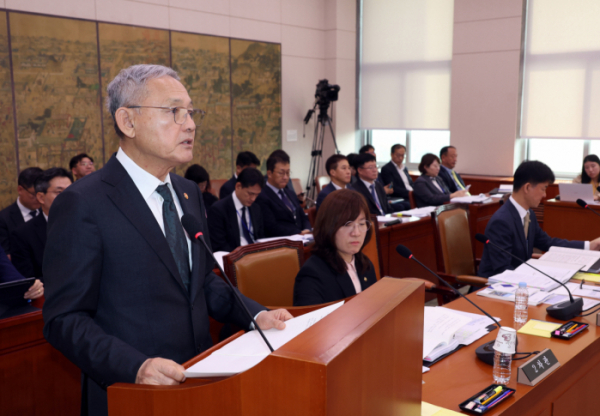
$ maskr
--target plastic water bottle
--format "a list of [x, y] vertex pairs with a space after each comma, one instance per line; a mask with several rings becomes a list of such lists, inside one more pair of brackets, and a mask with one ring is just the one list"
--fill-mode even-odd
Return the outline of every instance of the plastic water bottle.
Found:
[[527, 284], [524, 282], [520, 282], [517, 290], [515, 293], [515, 298], [514, 321], [517, 324], [523, 324], [527, 322], [528, 316], [528, 300], [529, 296], [527, 288]]
[[507, 385], [510, 380], [511, 376], [511, 370], [512, 354], [504, 353], [495, 350], [494, 360], [493, 375], [494, 383], [499, 384]]

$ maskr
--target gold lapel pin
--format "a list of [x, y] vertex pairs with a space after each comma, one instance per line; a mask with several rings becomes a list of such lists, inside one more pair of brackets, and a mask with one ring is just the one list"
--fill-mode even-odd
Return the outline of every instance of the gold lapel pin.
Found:
[[183, 194], [185, 199], [189, 199], [188, 195], [186, 194], [188, 193], [185, 193]]
[[364, 281], [367, 281], [367, 279], [368, 278], [364, 277]]

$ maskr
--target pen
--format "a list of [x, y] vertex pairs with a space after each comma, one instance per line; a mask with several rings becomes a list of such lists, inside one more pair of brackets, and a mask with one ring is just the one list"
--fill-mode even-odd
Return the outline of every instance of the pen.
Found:
[[502, 391], [502, 386], [498, 386], [497, 388], [491, 389], [486, 392], [481, 396], [474, 401], [478, 402], [477, 401], [481, 404], [483, 404], [482, 401], [485, 401], [493, 397], [498, 393]]
[[494, 394], [483, 401], [480, 403], [485, 406], [486, 404], [490, 402], [497, 396], [502, 392], [503, 388], [504, 387], [501, 386], [497, 387]]
[[571, 326], [565, 331], [563, 332], [569, 332], [578, 326], [578, 324], [576, 323]]
[[588, 327], [586, 326], [588, 325], [585, 324], [581, 325], [581, 327], [574, 331], [568, 334], [570, 335], [571, 335], [571, 336], [576, 334], [583, 330], [584, 329]]
[[507, 390], [507, 391], [487, 406], [486, 405], [486, 409], [489, 409], [495, 405], [506, 397], [513, 393], [515, 391], [509, 390]]

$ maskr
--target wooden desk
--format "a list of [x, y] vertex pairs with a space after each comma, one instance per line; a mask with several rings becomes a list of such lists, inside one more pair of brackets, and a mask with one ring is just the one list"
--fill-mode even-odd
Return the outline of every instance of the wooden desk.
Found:
[[0, 320], [0, 397], [0, 416], [25, 415], [78, 415], [80, 411], [80, 370], [60, 353], [47, 343], [42, 334], [43, 323], [42, 312], [38, 311], [6, 319]]
[[[597, 376], [600, 372], [600, 329], [595, 324], [595, 315], [577, 320], [589, 323], [590, 327], [572, 341], [544, 338], [528, 335], [518, 335], [519, 351], [539, 351], [549, 347], [562, 365], [537, 385], [533, 387], [517, 384], [517, 367], [527, 360], [513, 361], [511, 381], [508, 386], [516, 389], [516, 394], [485, 415], [522, 416], [565, 416], [598, 414], [598, 407], [595, 397], [598, 383]], [[496, 329], [481, 339], [433, 365], [429, 373], [423, 374], [423, 401], [460, 412], [458, 404], [493, 383], [492, 367], [480, 362], [475, 355], [475, 348], [496, 338], [497, 334]], [[471, 293], [470, 298], [492, 315], [502, 319], [501, 324], [512, 327], [513, 303], [480, 297]], [[529, 318], [550, 321], [556, 321], [546, 315], [546, 304], [535, 307], [529, 307]], [[472, 312], [478, 311], [462, 298], [444, 306], [454, 309]]]
[[[572, 240], [577, 240], [590, 241], [600, 236], [600, 218], [596, 215], [588, 210], [581, 207], [574, 202], [565, 202], [552, 199], [545, 202], [544, 207], [544, 230], [552, 237], [562, 238]], [[600, 206], [590, 206], [591, 208], [600, 213]]]

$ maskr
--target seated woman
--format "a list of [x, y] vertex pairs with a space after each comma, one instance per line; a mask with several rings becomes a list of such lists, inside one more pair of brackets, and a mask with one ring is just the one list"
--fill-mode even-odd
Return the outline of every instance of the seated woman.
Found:
[[436, 206], [449, 202], [451, 198], [459, 197], [468, 195], [466, 189], [451, 193], [443, 181], [438, 176], [440, 169], [440, 159], [434, 154], [428, 153], [423, 156], [418, 168], [422, 175], [414, 182], [413, 189], [413, 194], [417, 207]]
[[[374, 266], [367, 256], [360, 252], [373, 236], [372, 224], [369, 220], [369, 208], [363, 196], [358, 192], [346, 189], [333, 191], [324, 201], [318, 211], [313, 230], [315, 242], [311, 257], [306, 261], [296, 276], [293, 300], [294, 306], [302, 306], [320, 304], [344, 299], [362, 292], [377, 281]], [[435, 286], [430, 282], [423, 280], [427, 288]]]
[[197, 164], [193, 164], [186, 170], [185, 174], [185, 178], [193, 181], [198, 184], [203, 196], [203, 200], [205, 204], [205, 209], [208, 210], [214, 203], [218, 201], [217, 197], [211, 193], [210, 175], [203, 167]]
[[600, 200], [600, 193], [597, 188], [598, 188], [600, 180], [600, 158], [596, 155], [591, 154], [585, 157], [583, 161], [582, 173], [573, 179], [573, 183], [591, 184], [593, 188], [594, 200]]

